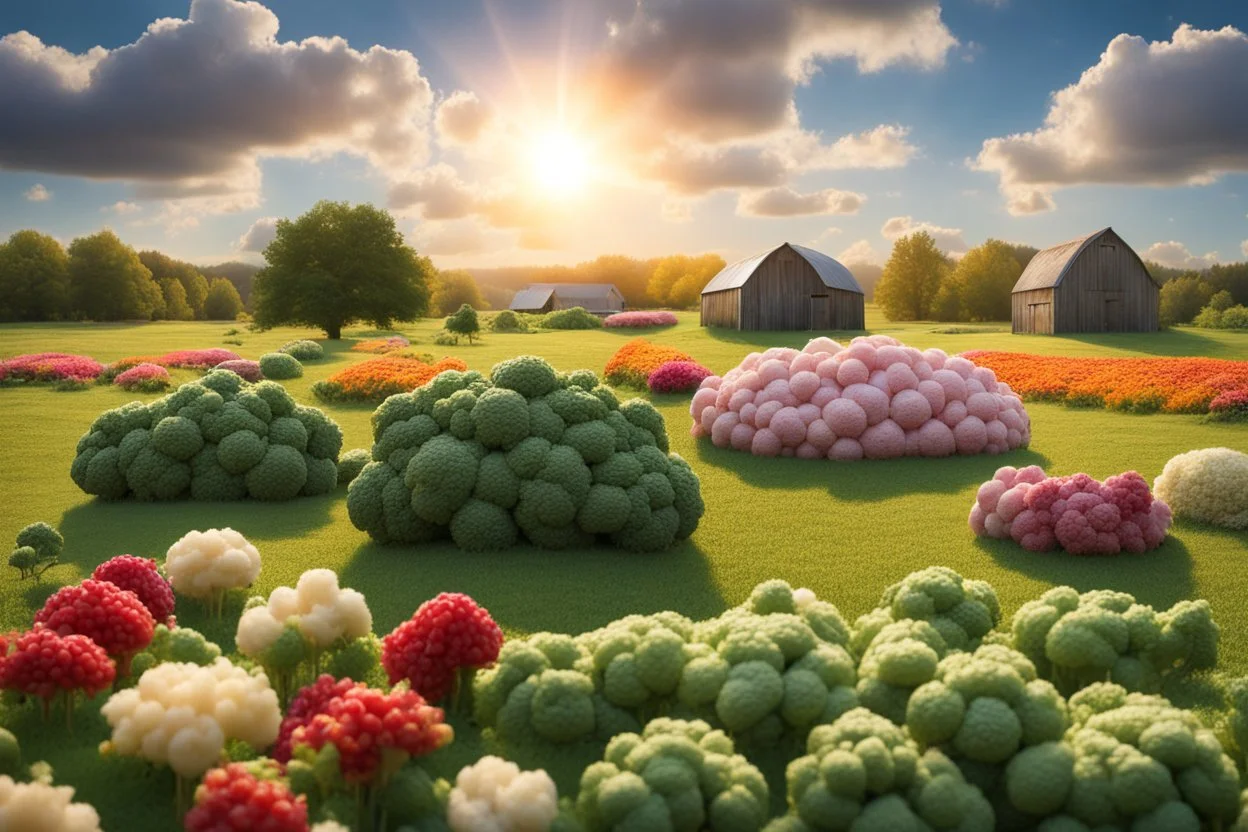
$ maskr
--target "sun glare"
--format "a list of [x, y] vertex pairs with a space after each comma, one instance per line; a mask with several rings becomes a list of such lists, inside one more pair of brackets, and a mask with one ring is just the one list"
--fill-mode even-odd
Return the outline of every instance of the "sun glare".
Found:
[[590, 174], [590, 162], [588, 148], [576, 137], [564, 131], [551, 131], [536, 136], [532, 145], [532, 174], [537, 187], [554, 196], [568, 196], [582, 189], [586, 184]]

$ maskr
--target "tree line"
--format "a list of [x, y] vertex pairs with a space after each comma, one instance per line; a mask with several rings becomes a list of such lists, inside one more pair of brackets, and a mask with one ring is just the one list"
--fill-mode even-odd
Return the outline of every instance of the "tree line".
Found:
[[1213, 328], [1220, 328], [1222, 313], [1235, 307], [1248, 307], [1248, 262], [1213, 265], [1204, 271], [1183, 271], [1161, 277], [1154, 271], [1154, 278], [1165, 279], [1160, 292], [1160, 316], [1163, 324], [1167, 325], [1192, 323]]

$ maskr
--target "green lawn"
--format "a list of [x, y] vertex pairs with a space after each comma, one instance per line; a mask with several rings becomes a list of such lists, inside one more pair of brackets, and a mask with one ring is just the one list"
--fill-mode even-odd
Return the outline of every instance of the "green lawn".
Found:
[[[86, 577], [96, 564], [123, 552], [159, 558], [188, 529], [229, 525], [258, 545], [265, 563], [256, 590], [265, 593], [312, 567], [331, 567], [369, 599], [378, 632], [385, 633], [438, 591], [465, 591], [487, 607], [510, 634], [549, 629], [579, 633], [627, 613], [672, 609], [701, 618], [740, 602], [757, 582], [776, 576], [812, 588], [852, 618], [874, 606], [884, 585], [917, 568], [939, 563], [994, 584], [1009, 615], [1023, 601], [1058, 583], [1125, 590], [1160, 608], [1188, 597], [1208, 597], [1224, 632], [1223, 663], [1227, 670], [1248, 673], [1248, 569], [1248, 535], [1179, 523], [1163, 548], [1146, 555], [1103, 559], [1029, 554], [1011, 544], [977, 542], [965, 520], [975, 489], [1001, 465], [1042, 464], [1051, 474], [1084, 471], [1099, 478], [1134, 468], [1151, 480], [1171, 456], [1190, 449], [1221, 445], [1248, 451], [1248, 425], [1207, 424], [1197, 416], [1133, 415], [1031, 403], [1033, 446], [1004, 456], [837, 464], [786, 459], [762, 459], [696, 442], [688, 435], [687, 398], [662, 396], [656, 403], [666, 416], [673, 450], [688, 458], [701, 478], [707, 512], [692, 539], [665, 554], [642, 556], [606, 549], [552, 553], [524, 548], [493, 555], [467, 555], [448, 545], [380, 548], [349, 524], [343, 488], [333, 495], [278, 504], [99, 503], [80, 493], [67, 476], [76, 441], [97, 413], [136, 397], [104, 386], [75, 393], [28, 387], [0, 389], [0, 542], [11, 540], [21, 526], [40, 519], [59, 526], [67, 541], [62, 563], [39, 584], [19, 583], [9, 570], [0, 585], [0, 630], [28, 627], [34, 612], [54, 587]], [[481, 345], [440, 348], [430, 342], [440, 323], [427, 321], [400, 329], [423, 351], [456, 355], [481, 371], [514, 354], [538, 353], [563, 371], [587, 367], [599, 372], [620, 343], [638, 335], [685, 350], [717, 372], [727, 371], [751, 350], [780, 345], [802, 347], [809, 333], [741, 333], [703, 330], [694, 314], [670, 329], [487, 335]], [[10, 714], [30, 759], [49, 758], [62, 778], [101, 809], [106, 829], [170, 829], [166, 805], [153, 802], [149, 779], [168, 780], [136, 764], [111, 763], [108, 778], [86, 776], [100, 767], [94, 745], [108, 733], [101, 720], [81, 713], [74, 742], [67, 743], [63, 728], [43, 728], [28, 708]], [[868, 325], [918, 348], [1015, 350], [1058, 355], [1195, 355], [1248, 360], [1248, 334], [1181, 329], [1157, 334], [1072, 337], [1013, 336], [1004, 324], [951, 333], [938, 323], [890, 325], [869, 307]], [[82, 352], [106, 362], [127, 355], [223, 345], [227, 323], [155, 323], [136, 325], [0, 325], [0, 357], [39, 351]], [[310, 396], [310, 384], [365, 356], [347, 351], [358, 328], [287, 386], [299, 401], [320, 405], [343, 427], [346, 449], [370, 445], [369, 406], [326, 406]], [[230, 651], [241, 595], [222, 621], [209, 620], [192, 602], [179, 605], [179, 622], [202, 630]], [[294, 338], [315, 336], [305, 329], [240, 334], [239, 354], [252, 359]]]

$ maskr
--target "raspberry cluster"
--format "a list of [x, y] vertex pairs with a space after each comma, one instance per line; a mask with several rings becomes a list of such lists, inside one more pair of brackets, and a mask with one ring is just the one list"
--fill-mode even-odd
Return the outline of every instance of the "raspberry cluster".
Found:
[[195, 805], [185, 816], [184, 827], [187, 832], [304, 832], [309, 829], [306, 803], [302, 797], [296, 797], [286, 785], [279, 780], [257, 778], [244, 763], [232, 763], [225, 767], [214, 769], [206, 773], [196, 795]]
[[119, 671], [126, 676], [130, 658], [151, 643], [155, 621], [137, 595], [106, 581], [88, 579], [78, 585], [63, 587], [50, 597], [35, 617], [35, 622], [61, 635], [79, 634], [88, 637], [119, 663]]
[[117, 556], [99, 565], [91, 575], [95, 581], [108, 581], [121, 589], [133, 592], [147, 609], [156, 622], [172, 627], [175, 603], [174, 595], [170, 583], [159, 573], [155, 560], [126, 554]]
[[321, 674], [313, 684], [303, 687], [291, 702], [282, 721], [272, 754], [272, 758], [282, 763], [288, 762], [292, 755], [291, 739], [296, 728], [307, 725], [315, 715], [321, 712], [328, 702], [354, 688], [365, 688], [364, 683], [358, 683], [346, 678], [339, 680], [328, 674]]
[[461, 593], [443, 593], [421, 605], [411, 618], [400, 625], [383, 639], [382, 661], [392, 685], [405, 678], [414, 689], [431, 702], [443, 701], [451, 691], [457, 671], [461, 668], [481, 668], [496, 662], [503, 639], [502, 631], [487, 612], [470, 597]]
[[328, 743], [336, 746], [340, 756], [340, 769], [348, 783], [370, 782], [376, 774], [385, 750], [392, 749], [413, 756], [428, 754], [449, 742], [453, 737], [453, 728], [443, 722], [443, 710], [431, 706], [418, 694], [411, 690], [397, 689], [388, 694], [372, 688], [356, 687], [330, 700], [307, 724], [295, 728], [291, 740], [293, 746], [307, 745], [317, 752]]
[[[62, 636], [47, 628], [37, 626], [15, 638], [14, 653], [6, 656], [0, 664], [0, 687], [49, 700], [59, 692], [80, 690], [90, 697], [110, 687], [115, 679], [115, 666], [103, 648], [86, 636], [74, 634]], [[6, 647], [0, 644], [0, 655]]]

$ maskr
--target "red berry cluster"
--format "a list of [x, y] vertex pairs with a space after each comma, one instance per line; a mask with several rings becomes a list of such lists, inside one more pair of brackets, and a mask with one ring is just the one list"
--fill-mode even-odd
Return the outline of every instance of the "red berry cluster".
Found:
[[278, 736], [271, 757], [281, 763], [289, 762], [292, 755], [291, 737], [296, 728], [307, 725], [316, 714], [320, 713], [328, 702], [354, 688], [367, 687], [362, 683], [356, 683], [349, 679], [336, 680], [330, 674], [321, 674], [313, 684], [303, 687], [291, 702], [280, 727]]
[[111, 686], [115, 676], [114, 663], [102, 648], [86, 636], [73, 634], [62, 636], [47, 628], [37, 627], [16, 637], [14, 652], [0, 663], [0, 688], [17, 691], [49, 700], [60, 691], [84, 691], [87, 696], [93, 696]]
[[404, 679], [408, 680], [412, 687], [431, 702], [440, 702], [450, 693], [458, 668], [479, 668], [495, 663], [503, 640], [503, 634], [488, 612], [467, 595], [459, 593], [444, 593], [421, 605], [411, 619], [400, 625], [383, 639], [382, 661], [392, 684]]
[[134, 593], [120, 588], [108, 582], [89, 579], [78, 585], [63, 587], [50, 597], [35, 617], [36, 624], [42, 624], [61, 635], [78, 634], [86, 636], [100, 646], [112, 657], [124, 661], [147, 646], [152, 639], [155, 622], [148, 610]]
[[211, 770], [205, 774], [201, 786], [197, 789], [195, 806], [185, 815], [184, 826], [186, 832], [308, 832], [307, 807], [304, 798], [295, 796], [287, 786], [278, 780], [257, 779], [243, 763], [232, 763], [225, 767]]
[[171, 584], [158, 572], [156, 561], [127, 554], [117, 556], [99, 565], [93, 573], [92, 578], [97, 581], [105, 581], [113, 584], [121, 589], [133, 592], [147, 609], [156, 622], [171, 625], [175, 602]]
[[444, 723], [442, 710], [428, 705], [420, 695], [411, 690], [397, 689], [388, 694], [368, 687], [355, 687], [329, 701], [306, 725], [295, 728], [291, 741], [294, 746], [306, 745], [318, 751], [327, 744], [335, 745], [340, 755], [340, 769], [348, 783], [369, 782], [376, 773], [385, 749], [394, 749], [415, 756], [427, 754], [441, 747], [453, 738], [453, 729]]

